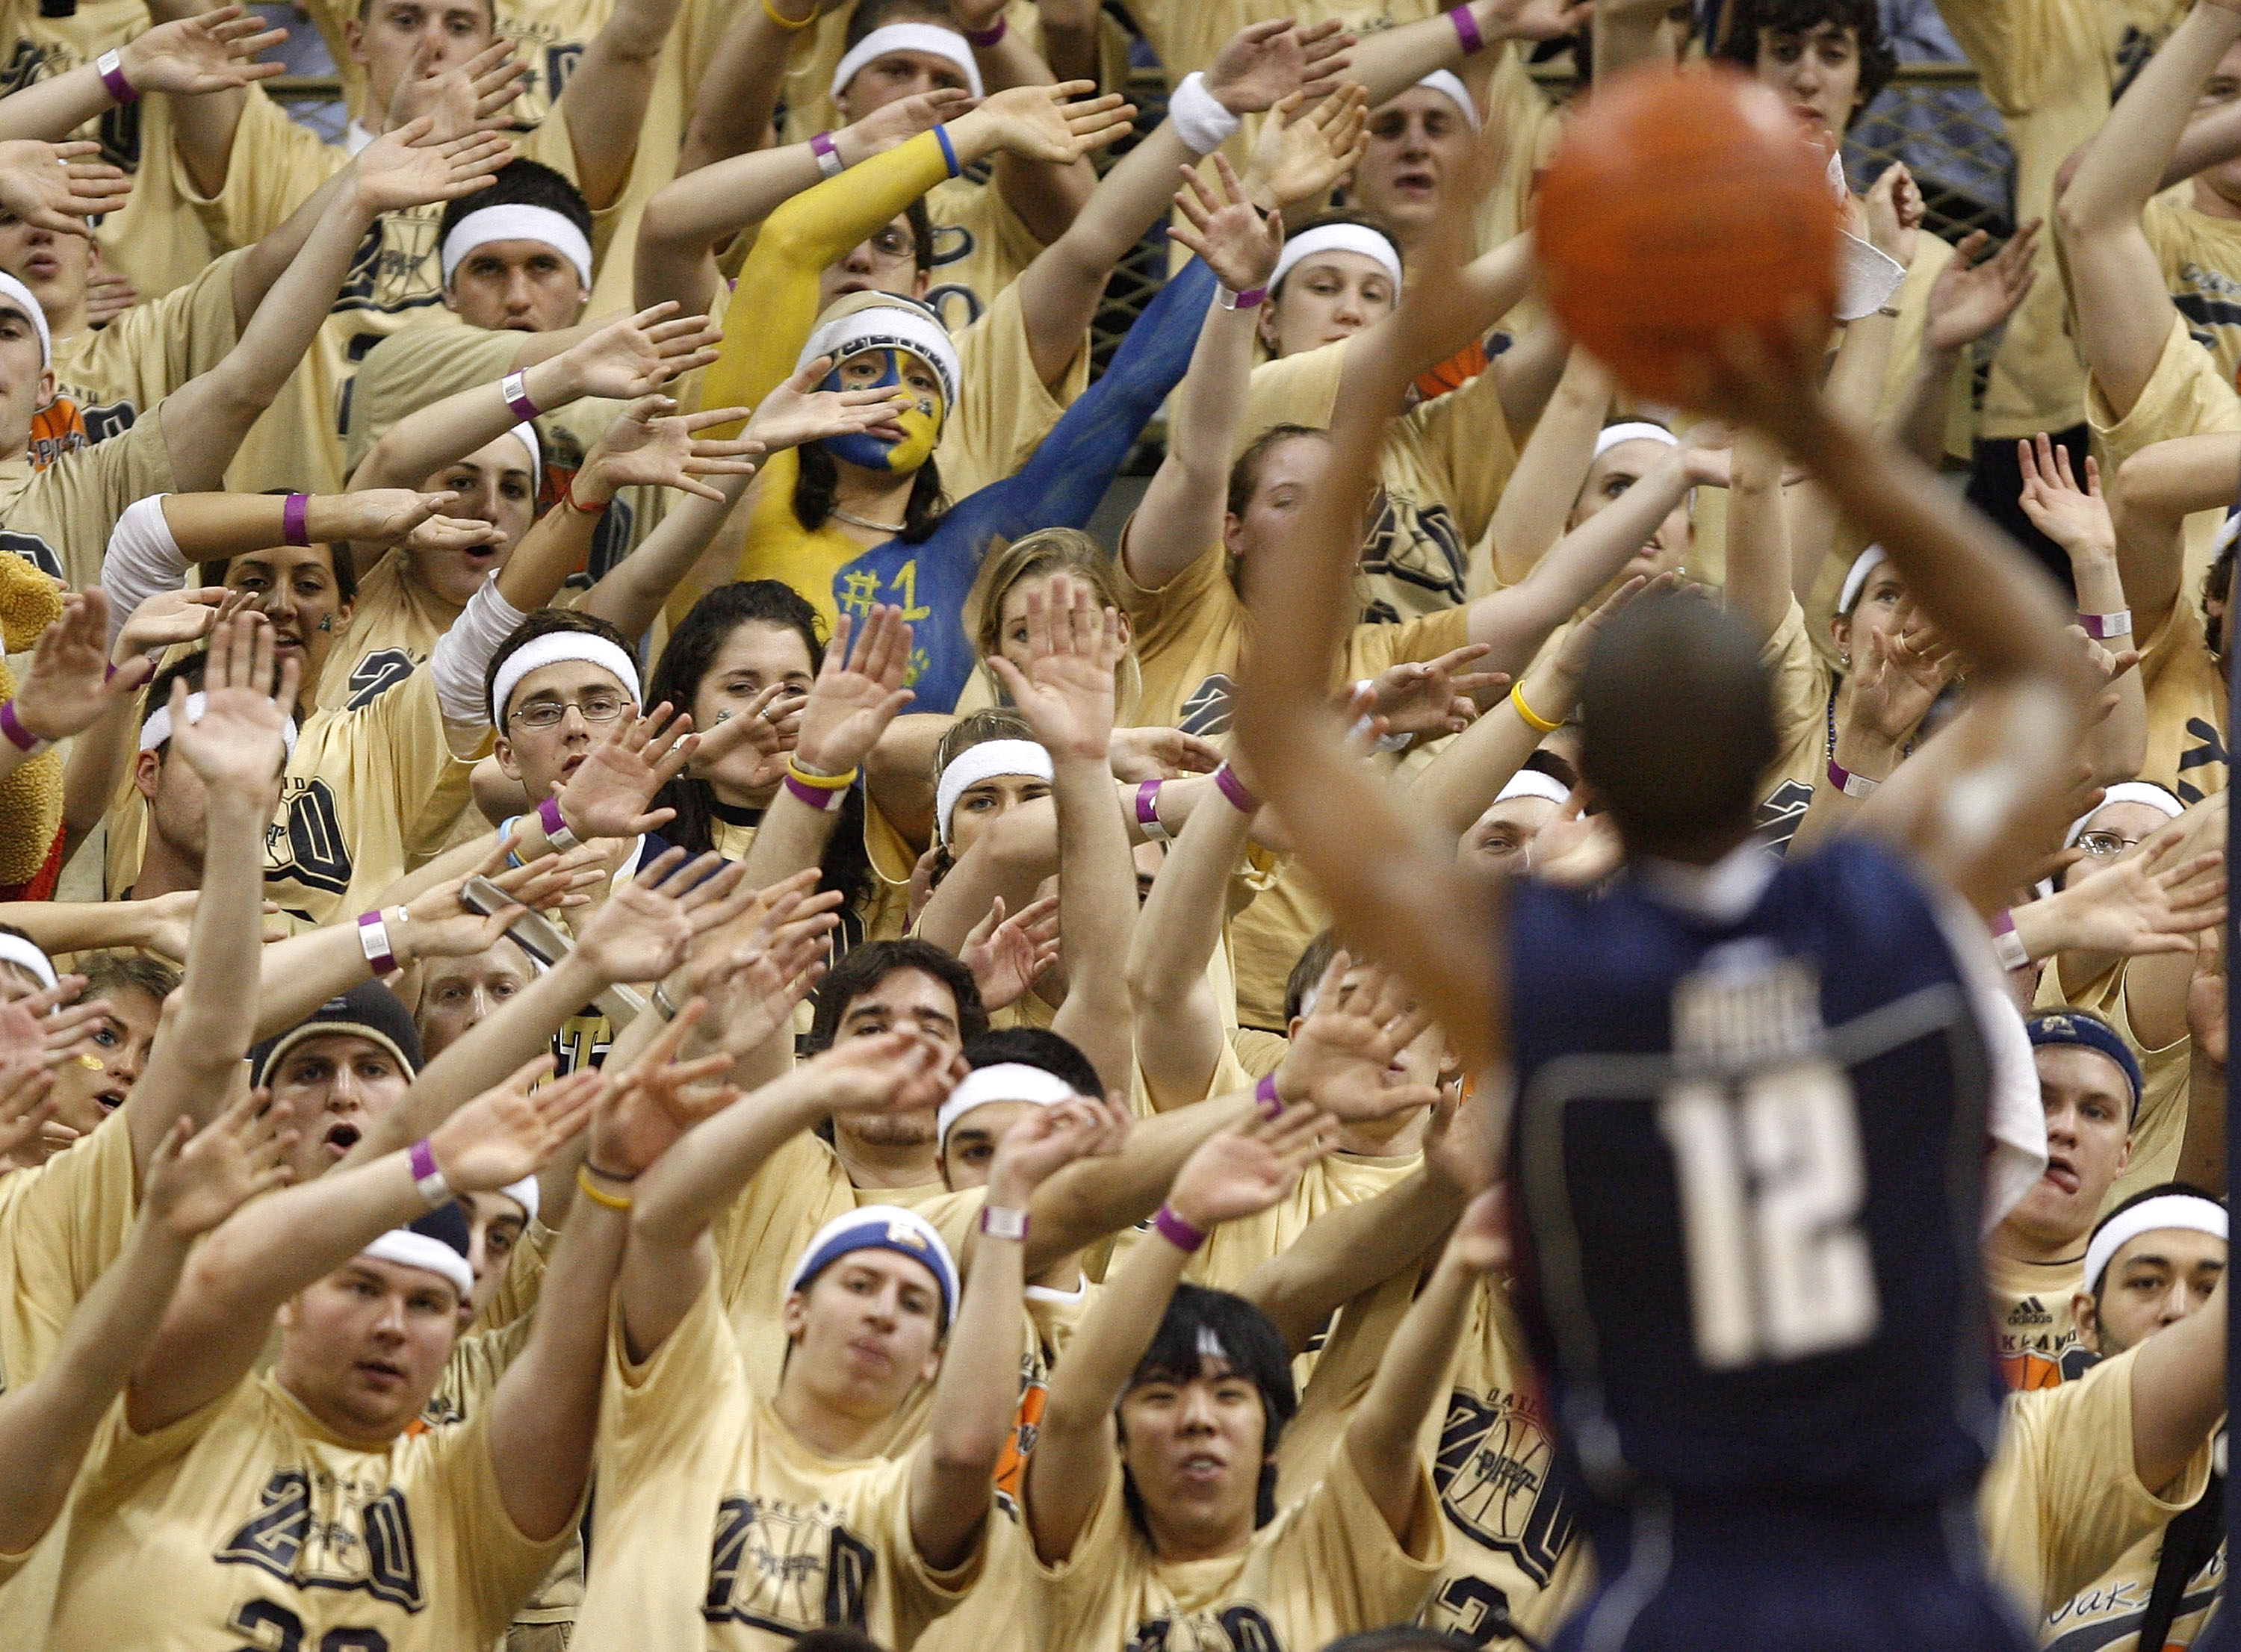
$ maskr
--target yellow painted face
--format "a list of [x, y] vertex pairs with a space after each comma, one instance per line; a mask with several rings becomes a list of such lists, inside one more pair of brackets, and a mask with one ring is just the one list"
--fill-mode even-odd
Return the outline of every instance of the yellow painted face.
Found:
[[822, 445], [836, 458], [866, 469], [887, 471], [902, 476], [916, 472], [931, 457], [940, 436], [947, 409], [940, 376], [932, 365], [913, 352], [891, 347], [862, 351], [840, 362], [822, 385], [830, 391], [895, 387], [913, 398], [893, 426], [826, 439]]

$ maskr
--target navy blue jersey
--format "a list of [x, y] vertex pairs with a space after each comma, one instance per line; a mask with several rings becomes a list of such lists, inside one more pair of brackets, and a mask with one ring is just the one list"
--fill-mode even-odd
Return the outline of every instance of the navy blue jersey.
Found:
[[1508, 975], [1519, 1093], [1513, 1157], [1529, 1267], [1529, 1323], [1571, 1450], [1590, 1490], [1613, 1503], [1658, 1487], [1682, 1495], [1898, 1508], [1931, 1504], [1974, 1483], [1997, 1421], [1977, 1249], [1984, 1148], [1985, 1056], [1959, 971], [1924, 892], [1893, 856], [1865, 842], [1845, 840], [1781, 865], [1743, 916], [1725, 923], [1660, 901], [1634, 877], [1598, 896], [1521, 883], [1512, 902]]

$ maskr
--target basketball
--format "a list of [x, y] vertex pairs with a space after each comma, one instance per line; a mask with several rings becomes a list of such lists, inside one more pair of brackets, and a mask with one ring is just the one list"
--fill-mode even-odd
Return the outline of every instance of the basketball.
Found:
[[1821, 150], [1806, 141], [1796, 119], [1776, 91], [1729, 70], [1684, 74], [1642, 69], [1595, 87], [1589, 108], [1567, 132], [1544, 177], [1537, 214], [1538, 246], [1558, 318], [1635, 393], [1662, 401], [1682, 401], [1688, 363], [1704, 356], [1719, 333], [1740, 326], [1772, 334], [1800, 298], [1831, 317], [1836, 298], [1839, 216]]

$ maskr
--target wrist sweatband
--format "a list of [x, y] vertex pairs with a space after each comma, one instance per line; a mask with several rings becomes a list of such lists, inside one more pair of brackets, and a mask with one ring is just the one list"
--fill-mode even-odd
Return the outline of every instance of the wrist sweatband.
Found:
[[2017, 934], [2011, 909], [2003, 908], [1990, 918], [1990, 924], [1995, 952], [2003, 967], [2012, 972], [2027, 967], [2030, 961], [2028, 950]]
[[518, 420], [525, 423], [532, 421], [539, 416], [540, 411], [526, 394], [525, 374], [520, 370], [506, 374], [501, 380], [499, 387], [502, 398]]
[[1847, 797], [1863, 799], [1876, 790], [1880, 782], [1846, 770], [1832, 758], [1827, 765], [1827, 777], [1830, 784]]
[[993, 29], [979, 31], [967, 30], [962, 31], [967, 42], [977, 50], [991, 50], [1000, 43], [1007, 33], [1008, 19], [1000, 15]]
[[539, 806], [537, 813], [550, 847], [564, 852], [578, 847], [581, 841], [565, 823], [556, 796], [548, 796]]
[[1234, 292], [1225, 285], [1218, 285], [1216, 298], [1221, 307], [1231, 311], [1249, 311], [1260, 307], [1268, 296], [1266, 285]]
[[17, 714], [13, 699], [0, 703], [0, 733], [28, 756], [35, 756], [47, 749], [50, 743], [36, 735], [23, 726]]
[[933, 129], [944, 157], [949, 177], [954, 178], [961, 175], [961, 168], [953, 143], [945, 125], [938, 125]]
[[413, 1144], [409, 1154], [410, 1168], [418, 1190], [426, 1205], [431, 1209], [451, 1201], [455, 1196], [437, 1165], [429, 1138], [424, 1136]]
[[2079, 624], [2090, 638], [2100, 640], [2130, 634], [2132, 630], [2132, 617], [2128, 608], [2098, 614], [2080, 612], [2077, 617]]
[[1167, 113], [1176, 132], [1194, 154], [1203, 156], [1219, 148], [1240, 130], [1242, 119], [1222, 105], [1206, 87], [1204, 73], [1195, 71], [1183, 78], [1170, 95]]
[[1455, 28], [1465, 55], [1474, 55], [1484, 49], [1486, 42], [1468, 4], [1454, 8], [1446, 14]]
[[1135, 798], [1135, 819], [1147, 840], [1163, 844], [1172, 840], [1172, 834], [1161, 820], [1157, 812], [1158, 798], [1164, 781], [1159, 779], [1151, 779], [1140, 783]]
[[283, 538], [284, 544], [293, 546], [308, 546], [311, 543], [308, 523], [309, 494], [288, 493], [284, 503], [283, 518]]
[[1170, 1206], [1163, 1203], [1154, 1216], [1153, 1225], [1155, 1230], [1179, 1249], [1187, 1254], [1194, 1253], [1202, 1247], [1206, 1239], [1205, 1232], [1177, 1214]]
[[839, 154], [835, 143], [830, 131], [822, 131], [811, 137], [810, 144], [821, 176], [827, 179], [839, 177], [846, 168], [846, 163]]
[[984, 1204], [979, 1224], [980, 1232], [993, 1238], [1023, 1241], [1027, 1237], [1030, 1214], [1026, 1210]]
[[365, 955], [377, 977], [395, 972], [398, 965], [382, 913], [377, 909], [360, 915], [358, 920], [360, 943]]
[[120, 104], [130, 104], [138, 101], [142, 94], [130, 84], [123, 70], [120, 50], [113, 48], [100, 54], [95, 61], [95, 66], [104, 84], [114, 99]]
[[1275, 1076], [1273, 1072], [1262, 1076], [1255, 1087], [1254, 1100], [1264, 1118], [1273, 1120], [1285, 1110], [1283, 1102], [1279, 1093]]
[[1214, 777], [1215, 786], [1228, 801], [1241, 813], [1248, 815], [1256, 814], [1261, 806], [1260, 801], [1243, 784], [1229, 764], [1226, 760], [1215, 771]]

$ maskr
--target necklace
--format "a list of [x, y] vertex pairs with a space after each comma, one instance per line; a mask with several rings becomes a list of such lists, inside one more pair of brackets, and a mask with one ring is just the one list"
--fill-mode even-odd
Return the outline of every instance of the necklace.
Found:
[[837, 505], [831, 508], [830, 515], [840, 521], [868, 530], [898, 535], [906, 530], [906, 523], [883, 523], [860, 517], [840, 509]]

